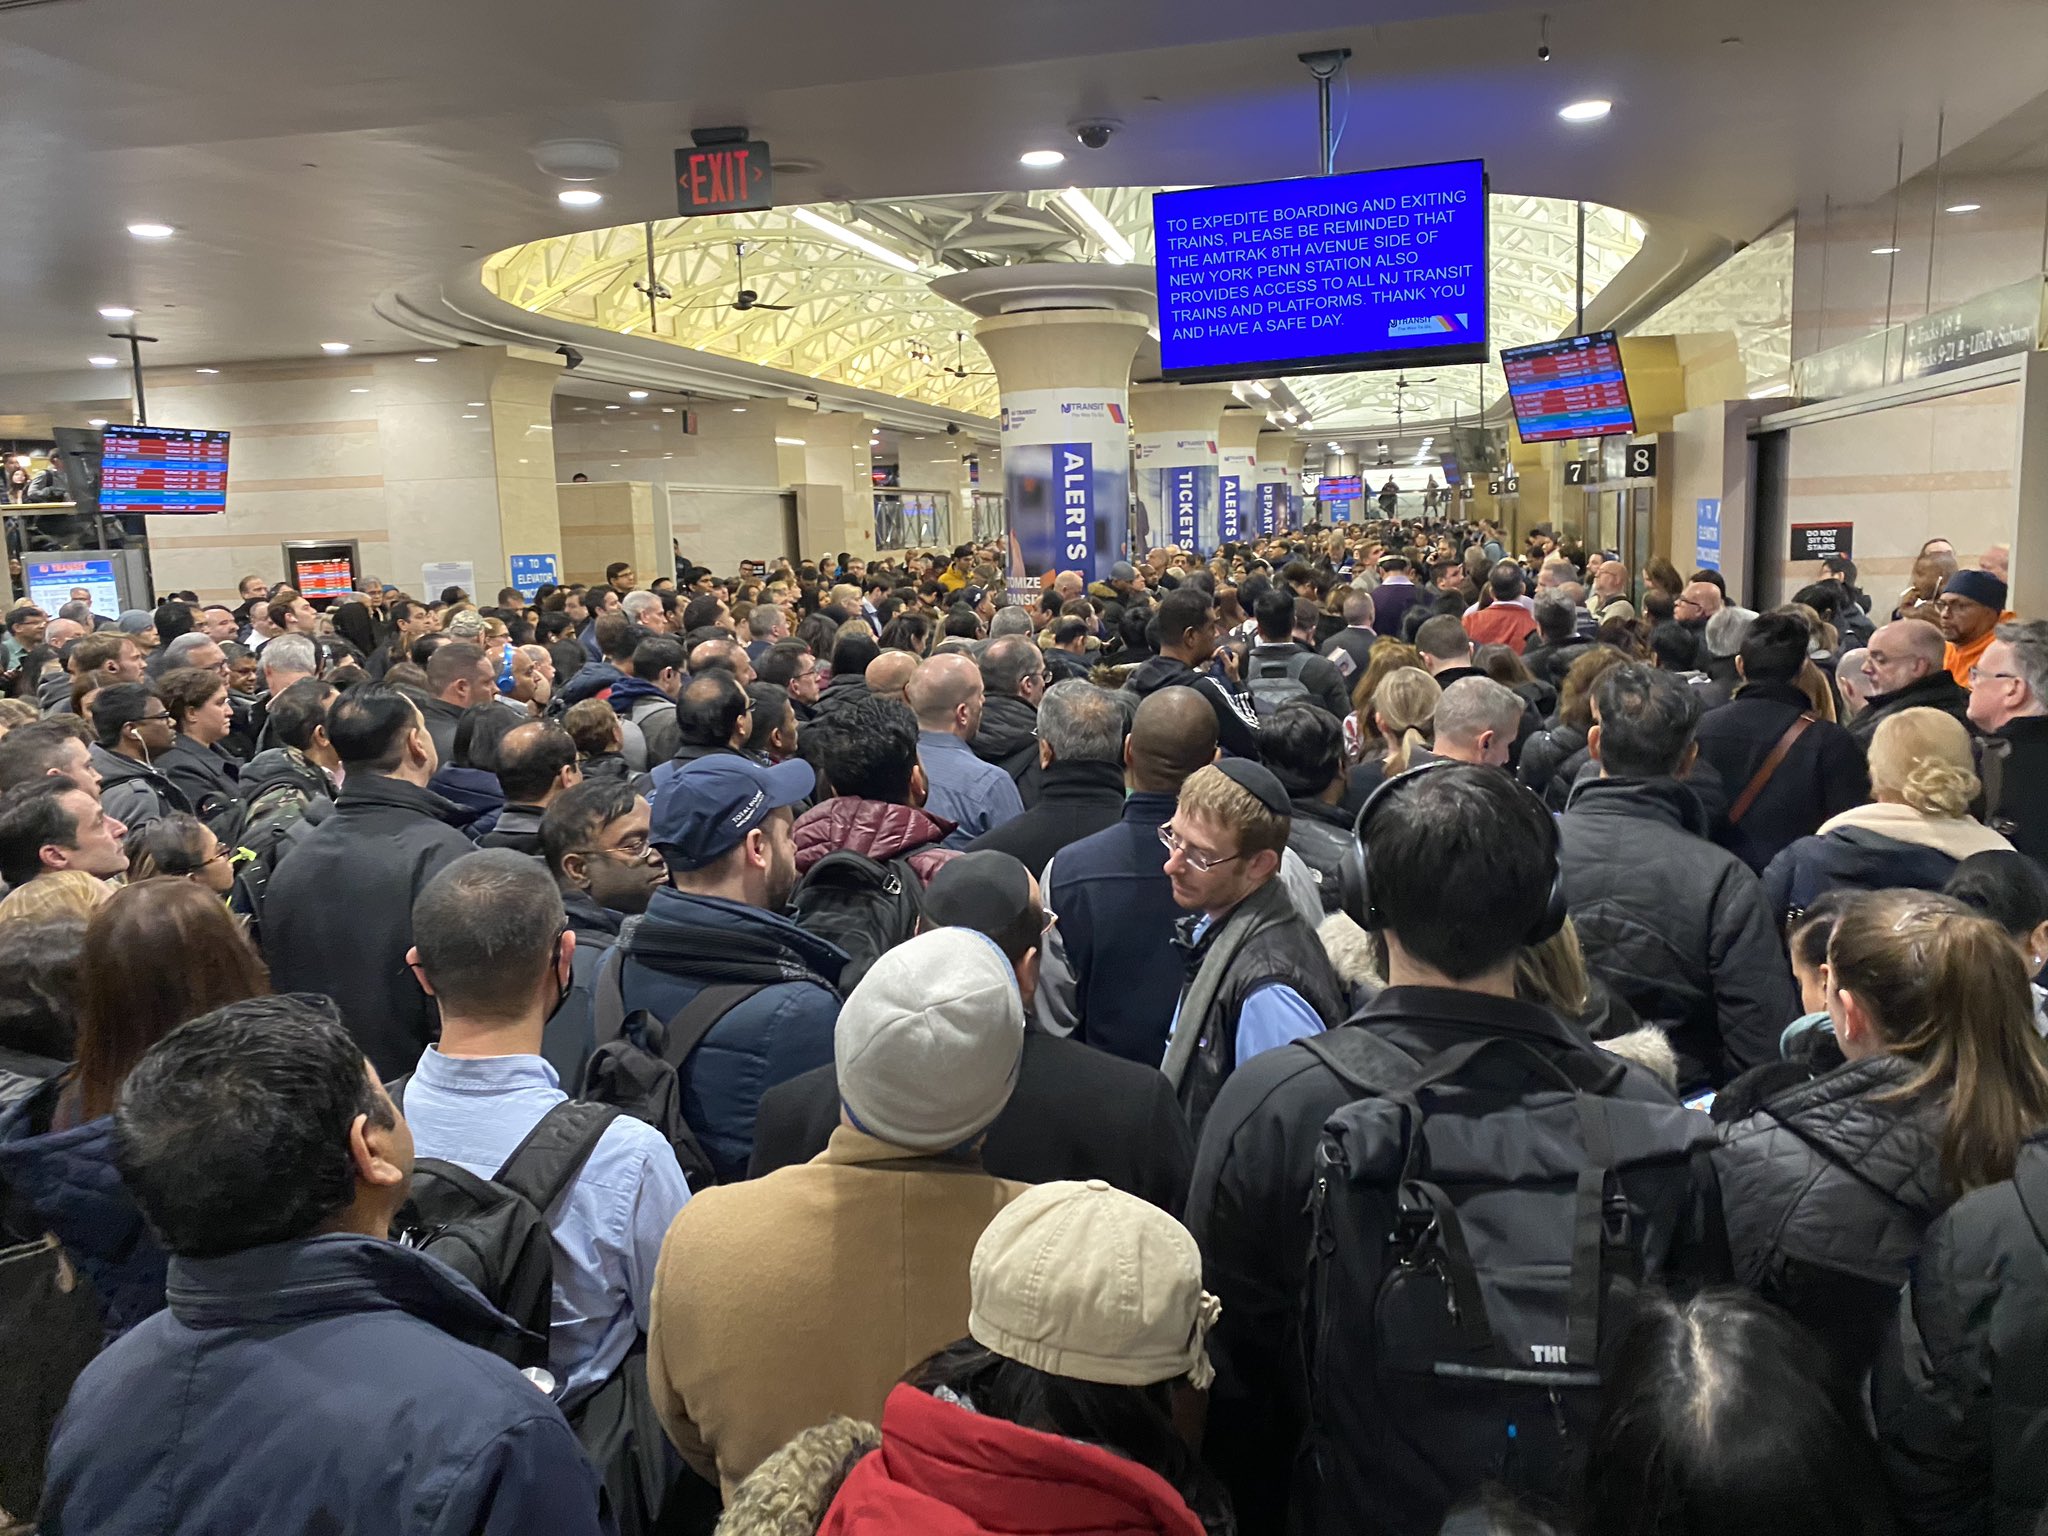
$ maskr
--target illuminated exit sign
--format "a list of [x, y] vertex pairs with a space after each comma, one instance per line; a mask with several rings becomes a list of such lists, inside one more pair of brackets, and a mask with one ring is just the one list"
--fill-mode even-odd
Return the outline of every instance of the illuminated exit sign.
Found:
[[775, 205], [769, 145], [764, 141], [747, 140], [677, 148], [675, 159], [680, 214], [685, 217], [767, 209]]

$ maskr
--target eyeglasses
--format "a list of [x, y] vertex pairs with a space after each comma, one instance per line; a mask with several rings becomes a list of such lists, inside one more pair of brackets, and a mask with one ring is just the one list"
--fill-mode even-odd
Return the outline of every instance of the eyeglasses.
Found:
[[159, 713], [146, 714], [138, 719], [135, 723], [140, 724], [145, 724], [161, 722], [168, 723], [172, 720], [171, 714], [167, 711]]
[[1174, 831], [1170, 823], [1160, 825], [1158, 832], [1160, 843], [1172, 854], [1179, 853], [1186, 864], [1197, 872], [1205, 873], [1244, 856], [1242, 855], [1216, 856], [1194, 852]]
[[2020, 675], [2000, 672], [1985, 672], [1979, 667], [1974, 665], [1969, 668], [1968, 676], [1971, 686], [1976, 686], [1981, 680], [2021, 680]]
[[618, 844], [609, 848], [598, 847], [569, 850], [587, 855], [601, 855], [620, 858], [629, 863], [644, 860], [651, 852], [651, 843], [647, 836], [635, 834], [624, 839]]

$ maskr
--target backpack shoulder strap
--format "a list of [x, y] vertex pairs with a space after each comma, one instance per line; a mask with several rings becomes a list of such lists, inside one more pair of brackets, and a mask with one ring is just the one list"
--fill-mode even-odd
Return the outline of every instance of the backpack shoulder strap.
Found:
[[385, 1091], [395, 1107], [403, 1112], [404, 1093], [413, 1073], [405, 1073], [385, 1084]]
[[615, 1107], [570, 1099], [553, 1107], [540, 1119], [493, 1177], [493, 1181], [523, 1197], [545, 1216], [582, 1169], [607, 1127], [620, 1113]]
[[669, 1064], [679, 1070], [688, 1057], [723, 1017], [765, 988], [766, 983], [712, 984], [701, 989], [669, 1023], [662, 1056]]
[[1802, 712], [1784, 732], [1743, 790], [1727, 814], [1729, 825], [1738, 825], [1748, 813], [1786, 759], [1799, 739], [1817, 720], [1811, 712]]
[[623, 963], [624, 945], [623, 936], [607, 950], [600, 963], [592, 985], [592, 1019], [596, 1046], [601, 1046], [622, 1037], [626, 1014], [621, 977]]
[[1361, 1025], [1344, 1026], [1306, 1037], [1299, 1041], [1356, 1093], [1377, 1095], [1402, 1092], [1422, 1068], [1410, 1054]]
[[1284, 677], [1298, 682], [1310, 663], [1321, 658], [1312, 650], [1288, 658], [1285, 667]]

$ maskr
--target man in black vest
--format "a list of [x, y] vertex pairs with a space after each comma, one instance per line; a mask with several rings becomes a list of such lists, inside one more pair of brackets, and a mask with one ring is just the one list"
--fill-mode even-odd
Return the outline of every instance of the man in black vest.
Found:
[[1252, 1056], [1326, 1029], [1344, 1017], [1343, 992], [1316, 935], [1297, 911], [1278, 872], [1290, 829], [1291, 807], [1286, 790], [1270, 770], [1249, 760], [1229, 759], [1197, 771], [1182, 785], [1173, 820], [1160, 829], [1175, 901], [1189, 916], [1180, 919], [1174, 940], [1187, 956], [1187, 976], [1163, 1066], [1197, 1135], [1223, 1081]]

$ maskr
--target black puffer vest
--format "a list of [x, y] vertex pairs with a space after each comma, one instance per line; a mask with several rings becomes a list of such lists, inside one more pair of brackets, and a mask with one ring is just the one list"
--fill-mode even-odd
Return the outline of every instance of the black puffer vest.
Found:
[[[1198, 1139], [1206, 1115], [1235, 1065], [1239, 1018], [1245, 1000], [1259, 987], [1273, 981], [1290, 986], [1330, 1027], [1343, 1020], [1346, 1013], [1343, 990], [1316, 933], [1302, 919], [1277, 877], [1250, 900], [1270, 892], [1278, 896], [1239, 950], [1205, 1014], [1196, 1023], [1198, 1031], [1194, 1055], [1179, 1083], [1178, 1098]], [[1187, 981], [1191, 986], [1224, 923], [1213, 923], [1198, 943], [1192, 936], [1202, 914], [1183, 917], [1176, 925], [1174, 943], [1185, 954]]]

